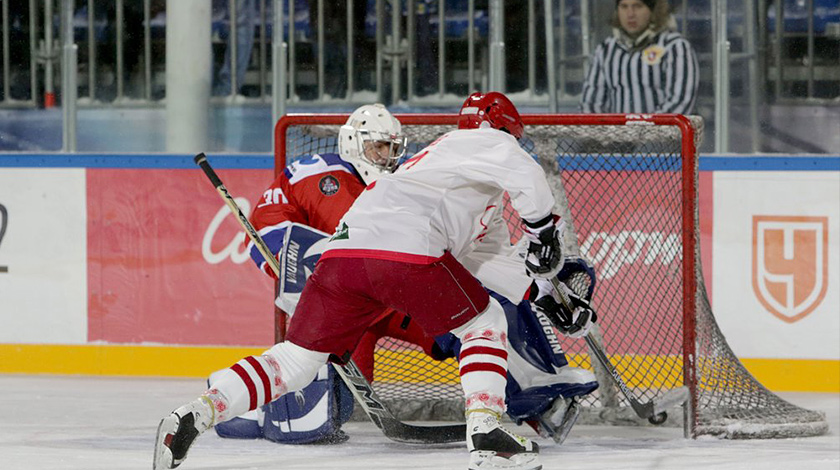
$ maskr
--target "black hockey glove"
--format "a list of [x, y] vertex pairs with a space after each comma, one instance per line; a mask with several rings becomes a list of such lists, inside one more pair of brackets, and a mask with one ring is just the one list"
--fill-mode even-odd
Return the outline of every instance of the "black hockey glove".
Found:
[[563, 284], [567, 294], [572, 303], [573, 311], [568, 310], [559, 299], [550, 281], [546, 280], [536, 280], [531, 287], [529, 299], [539, 313], [543, 313], [560, 333], [573, 338], [579, 338], [586, 335], [597, 320], [597, 316], [587, 301], [577, 295]]
[[563, 266], [562, 240], [565, 222], [557, 216], [552, 214], [541, 220], [533, 223], [522, 220], [525, 227], [525, 235], [529, 243], [525, 261], [527, 274], [534, 278], [550, 278], [556, 276]]

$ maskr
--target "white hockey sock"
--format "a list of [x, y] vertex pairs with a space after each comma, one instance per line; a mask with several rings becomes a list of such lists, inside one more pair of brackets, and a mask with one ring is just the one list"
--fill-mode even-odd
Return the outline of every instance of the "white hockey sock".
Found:
[[[316, 376], [320, 367], [326, 363], [329, 357], [329, 353], [311, 351], [287, 341], [275, 345], [263, 353], [263, 357], [269, 357], [283, 373], [282, 378], [286, 388], [284, 393], [297, 391], [302, 389], [310, 383]], [[276, 395], [273, 399], [277, 398], [281, 395]]]
[[311, 382], [317, 374], [318, 370], [327, 360], [329, 354], [310, 351], [288, 342], [277, 344], [259, 356], [250, 356], [241, 360], [229, 368], [219, 373], [204, 395], [211, 400], [215, 409], [214, 424], [225, 421], [270, 402], [288, 392], [300, 390]]
[[467, 324], [452, 332], [461, 340], [460, 365], [461, 382], [465, 395], [467, 409], [487, 408], [499, 413], [505, 410], [504, 404], [507, 368], [507, 325], [502, 307], [495, 299], [491, 298], [487, 309]]

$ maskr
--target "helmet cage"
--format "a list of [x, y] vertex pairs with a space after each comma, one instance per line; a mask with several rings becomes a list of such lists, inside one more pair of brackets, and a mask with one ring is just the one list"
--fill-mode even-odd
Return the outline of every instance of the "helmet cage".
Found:
[[[397, 134], [390, 134], [378, 131], [365, 129], [356, 129], [356, 143], [359, 158], [383, 172], [392, 173], [406, 153], [407, 139], [405, 136]], [[373, 144], [379, 142], [388, 144], [388, 149], [383, 153]]]
[[369, 185], [381, 176], [394, 171], [405, 153], [407, 139], [403, 135], [400, 122], [389, 113], [382, 104], [376, 104], [362, 105], [352, 113], [344, 125], [340, 127], [338, 135], [338, 148], [341, 158], [352, 165], [365, 183]]

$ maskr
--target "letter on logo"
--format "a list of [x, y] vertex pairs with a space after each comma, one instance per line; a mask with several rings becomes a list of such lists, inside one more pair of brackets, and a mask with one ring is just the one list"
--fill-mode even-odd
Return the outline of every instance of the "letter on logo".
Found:
[[785, 322], [792, 323], [801, 319], [813, 311], [822, 301], [827, 291], [828, 261], [828, 217], [793, 216], [753, 216], [753, 244], [752, 281], [754, 292], [763, 306], [771, 313]]
[[[234, 217], [227, 206], [223, 204], [209, 225], [206, 230], [202, 242], [202, 256], [209, 264], [216, 264], [220, 263], [229, 257], [235, 264], [241, 264], [250, 258], [247, 246], [243, 247], [242, 238], [242, 232], [238, 232], [227, 246], [217, 253], [210, 248], [215, 235], [225, 218], [229, 216]], [[241, 209], [246, 216], [250, 213], [250, 203], [246, 198], [238, 197], [234, 199]]]

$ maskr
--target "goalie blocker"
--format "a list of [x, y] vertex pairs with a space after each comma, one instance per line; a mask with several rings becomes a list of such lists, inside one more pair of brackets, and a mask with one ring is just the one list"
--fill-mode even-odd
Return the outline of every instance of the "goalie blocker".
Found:
[[[550, 320], [543, 313], [533, 310], [527, 299], [517, 304], [497, 294], [490, 292], [503, 306], [508, 325], [509, 345], [509, 372], [506, 389], [508, 414], [517, 424], [528, 423], [544, 436], [561, 442], [574, 423], [574, 419], [563, 421], [564, 416], [557, 417], [558, 409], [566, 412], [570, 400], [590, 393], [599, 386], [589, 371], [569, 367], [561, 345], [552, 329]], [[287, 395], [259, 409], [215, 426], [219, 437], [249, 439], [263, 438], [276, 442], [294, 444], [343, 442], [347, 437], [339, 428], [352, 415], [353, 399], [343, 382], [336, 377], [333, 370], [325, 366], [319, 373], [316, 381], [299, 392]], [[326, 242], [327, 235], [304, 225], [291, 224], [284, 235], [277, 305], [285, 311], [293, 313], [308, 276], [312, 272]], [[443, 357], [457, 356], [461, 346], [454, 334], [446, 334], [435, 338]], [[582, 260], [566, 261], [560, 276], [564, 279], [574, 273], [587, 270]]]

